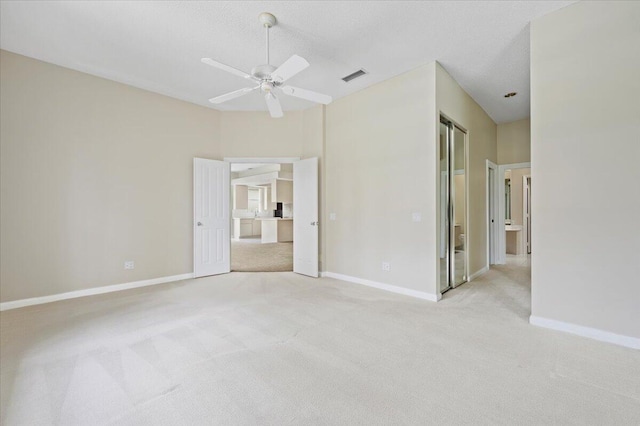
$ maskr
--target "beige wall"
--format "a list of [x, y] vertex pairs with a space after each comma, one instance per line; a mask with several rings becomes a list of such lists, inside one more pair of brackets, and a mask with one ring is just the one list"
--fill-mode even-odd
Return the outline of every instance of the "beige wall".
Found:
[[437, 110], [467, 130], [467, 154], [468, 158], [467, 169], [468, 178], [467, 182], [468, 202], [468, 228], [466, 235], [469, 252], [469, 260], [468, 271], [470, 275], [480, 270], [486, 266], [486, 246], [487, 242], [486, 227], [486, 159], [496, 163], [497, 157], [497, 126], [485, 112], [457, 83], [439, 63], [436, 67], [436, 92]]
[[509, 164], [531, 162], [531, 142], [530, 119], [527, 118], [513, 122], [500, 124], [497, 125], [497, 156], [498, 164]]
[[[437, 260], [439, 211], [438, 188], [439, 133], [438, 110], [468, 130], [468, 183], [469, 229], [465, 231], [469, 249], [469, 274], [480, 270], [486, 266], [485, 160], [497, 161], [496, 125], [480, 107], [449, 75], [439, 64], [432, 63], [334, 102], [326, 108], [327, 201], [325, 214], [336, 213], [337, 221], [327, 221], [327, 271], [393, 285], [432, 294], [438, 294], [439, 264]], [[421, 212], [422, 222], [411, 222], [412, 212]], [[391, 262], [391, 272], [381, 271], [381, 262]]]
[[[420, 291], [433, 295], [437, 294], [436, 283], [436, 163], [435, 65], [432, 63], [335, 101], [326, 107], [326, 214], [335, 213], [337, 221], [326, 221], [326, 270], [332, 272]], [[422, 222], [412, 222], [412, 212], [421, 212]], [[391, 272], [382, 271], [382, 261], [391, 263]]]
[[302, 141], [304, 132], [303, 121], [304, 111], [288, 111], [282, 118], [274, 119], [266, 112], [221, 111], [220, 150], [222, 157], [302, 157]]
[[584, 326], [634, 338], [640, 338], [640, 193], [640, 78], [640, 37], [637, 29], [640, 18], [640, 2], [580, 2], [534, 21], [531, 26], [531, 70], [532, 110], [531, 117], [533, 196], [532, 316]]
[[[0, 298], [5, 301], [48, 295], [94, 287], [192, 272], [192, 157], [217, 158], [221, 114], [215, 111], [7, 52], [0, 51], [1, 126], [0, 143], [1, 156], [0, 229], [1, 237]], [[124, 260], [135, 260], [135, 270], [123, 270]]]
[[[1, 301], [7, 301], [192, 272], [192, 158], [255, 157], [320, 157], [320, 192], [323, 203], [323, 182], [324, 106], [289, 113], [276, 121], [262, 112], [219, 112], [7, 52], [2, 50], [2, 129], [1, 140], [2, 206]], [[124, 260], [135, 260], [136, 269], [124, 271]], [[321, 228], [320, 243], [321, 269], [324, 244]]]
[[[321, 269], [437, 295], [437, 153], [436, 72], [440, 76], [439, 91], [443, 111], [469, 130], [469, 190], [484, 190], [484, 167], [478, 168], [483, 155], [495, 160], [495, 125], [435, 62], [332, 103], [328, 106], [287, 113], [281, 121], [260, 112], [218, 112], [34, 60], [2, 52], [2, 207], [2, 301], [7, 301], [99, 286], [192, 272], [191, 159], [195, 156], [210, 158], [237, 157], [320, 157]], [[477, 259], [485, 257], [480, 238], [485, 225], [472, 218], [468, 235], [471, 241], [471, 272], [481, 268]], [[29, 210], [30, 203], [49, 208], [48, 222], [40, 221], [41, 212]], [[483, 192], [470, 195], [470, 208], [478, 210], [478, 199], [485, 200]], [[137, 269], [128, 272], [123, 269], [124, 260], [135, 260]], [[338, 221], [323, 220], [328, 212], [337, 212]], [[392, 263], [390, 273], [380, 270], [383, 261]], [[412, 212], [421, 212], [422, 222], [411, 221]], [[36, 173], [46, 173], [46, 186]], [[380, 200], [389, 200], [381, 208]]]

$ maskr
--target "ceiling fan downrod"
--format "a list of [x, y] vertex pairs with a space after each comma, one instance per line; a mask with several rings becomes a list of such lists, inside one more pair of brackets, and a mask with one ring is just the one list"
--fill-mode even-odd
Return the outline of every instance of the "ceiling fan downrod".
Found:
[[272, 13], [264, 12], [259, 15], [259, 20], [265, 28], [266, 32], [266, 65], [270, 65], [269, 46], [269, 29], [277, 23], [276, 18]]

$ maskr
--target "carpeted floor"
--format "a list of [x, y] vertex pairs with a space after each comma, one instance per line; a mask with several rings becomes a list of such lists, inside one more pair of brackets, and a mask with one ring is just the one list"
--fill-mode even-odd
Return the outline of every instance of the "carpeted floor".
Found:
[[433, 303], [328, 278], [314, 279], [291, 273], [234, 273], [6, 311], [0, 314], [0, 409], [3, 425], [281, 425], [285, 424], [418, 425], [640, 425], [640, 352], [529, 325], [530, 302], [529, 265], [526, 259], [510, 259], [511, 265], [497, 267], [475, 280], [445, 294], [441, 302]]
[[289, 242], [281, 243], [269, 243], [263, 244], [256, 240], [232, 240], [231, 247], [231, 270], [237, 272], [285, 272], [293, 270], [293, 243]]

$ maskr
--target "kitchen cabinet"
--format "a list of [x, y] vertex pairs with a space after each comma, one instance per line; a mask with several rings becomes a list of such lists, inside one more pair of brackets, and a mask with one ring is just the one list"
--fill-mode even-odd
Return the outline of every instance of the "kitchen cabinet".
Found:
[[252, 229], [252, 236], [260, 236], [261, 234], [261, 223], [263, 223], [259, 220], [253, 220]]
[[248, 209], [248, 187], [245, 185], [234, 185], [234, 209], [238, 210], [243, 209]]
[[293, 201], [293, 181], [287, 180], [277, 179], [271, 186], [271, 200], [273, 203], [278, 202], [285, 204], [291, 204]]
[[238, 239], [248, 237], [256, 236], [260, 236], [262, 227], [260, 220], [249, 218], [241, 219], [243, 218], [233, 218], [234, 228], [234, 239]]

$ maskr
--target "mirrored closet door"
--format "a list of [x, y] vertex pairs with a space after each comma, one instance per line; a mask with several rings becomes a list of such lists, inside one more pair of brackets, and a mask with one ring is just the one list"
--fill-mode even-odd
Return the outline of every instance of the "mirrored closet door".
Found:
[[440, 185], [440, 245], [439, 249], [440, 263], [440, 291], [442, 292], [455, 287], [467, 281], [467, 214], [466, 145], [466, 133], [450, 121], [441, 117], [439, 136], [440, 151], [439, 171]]

